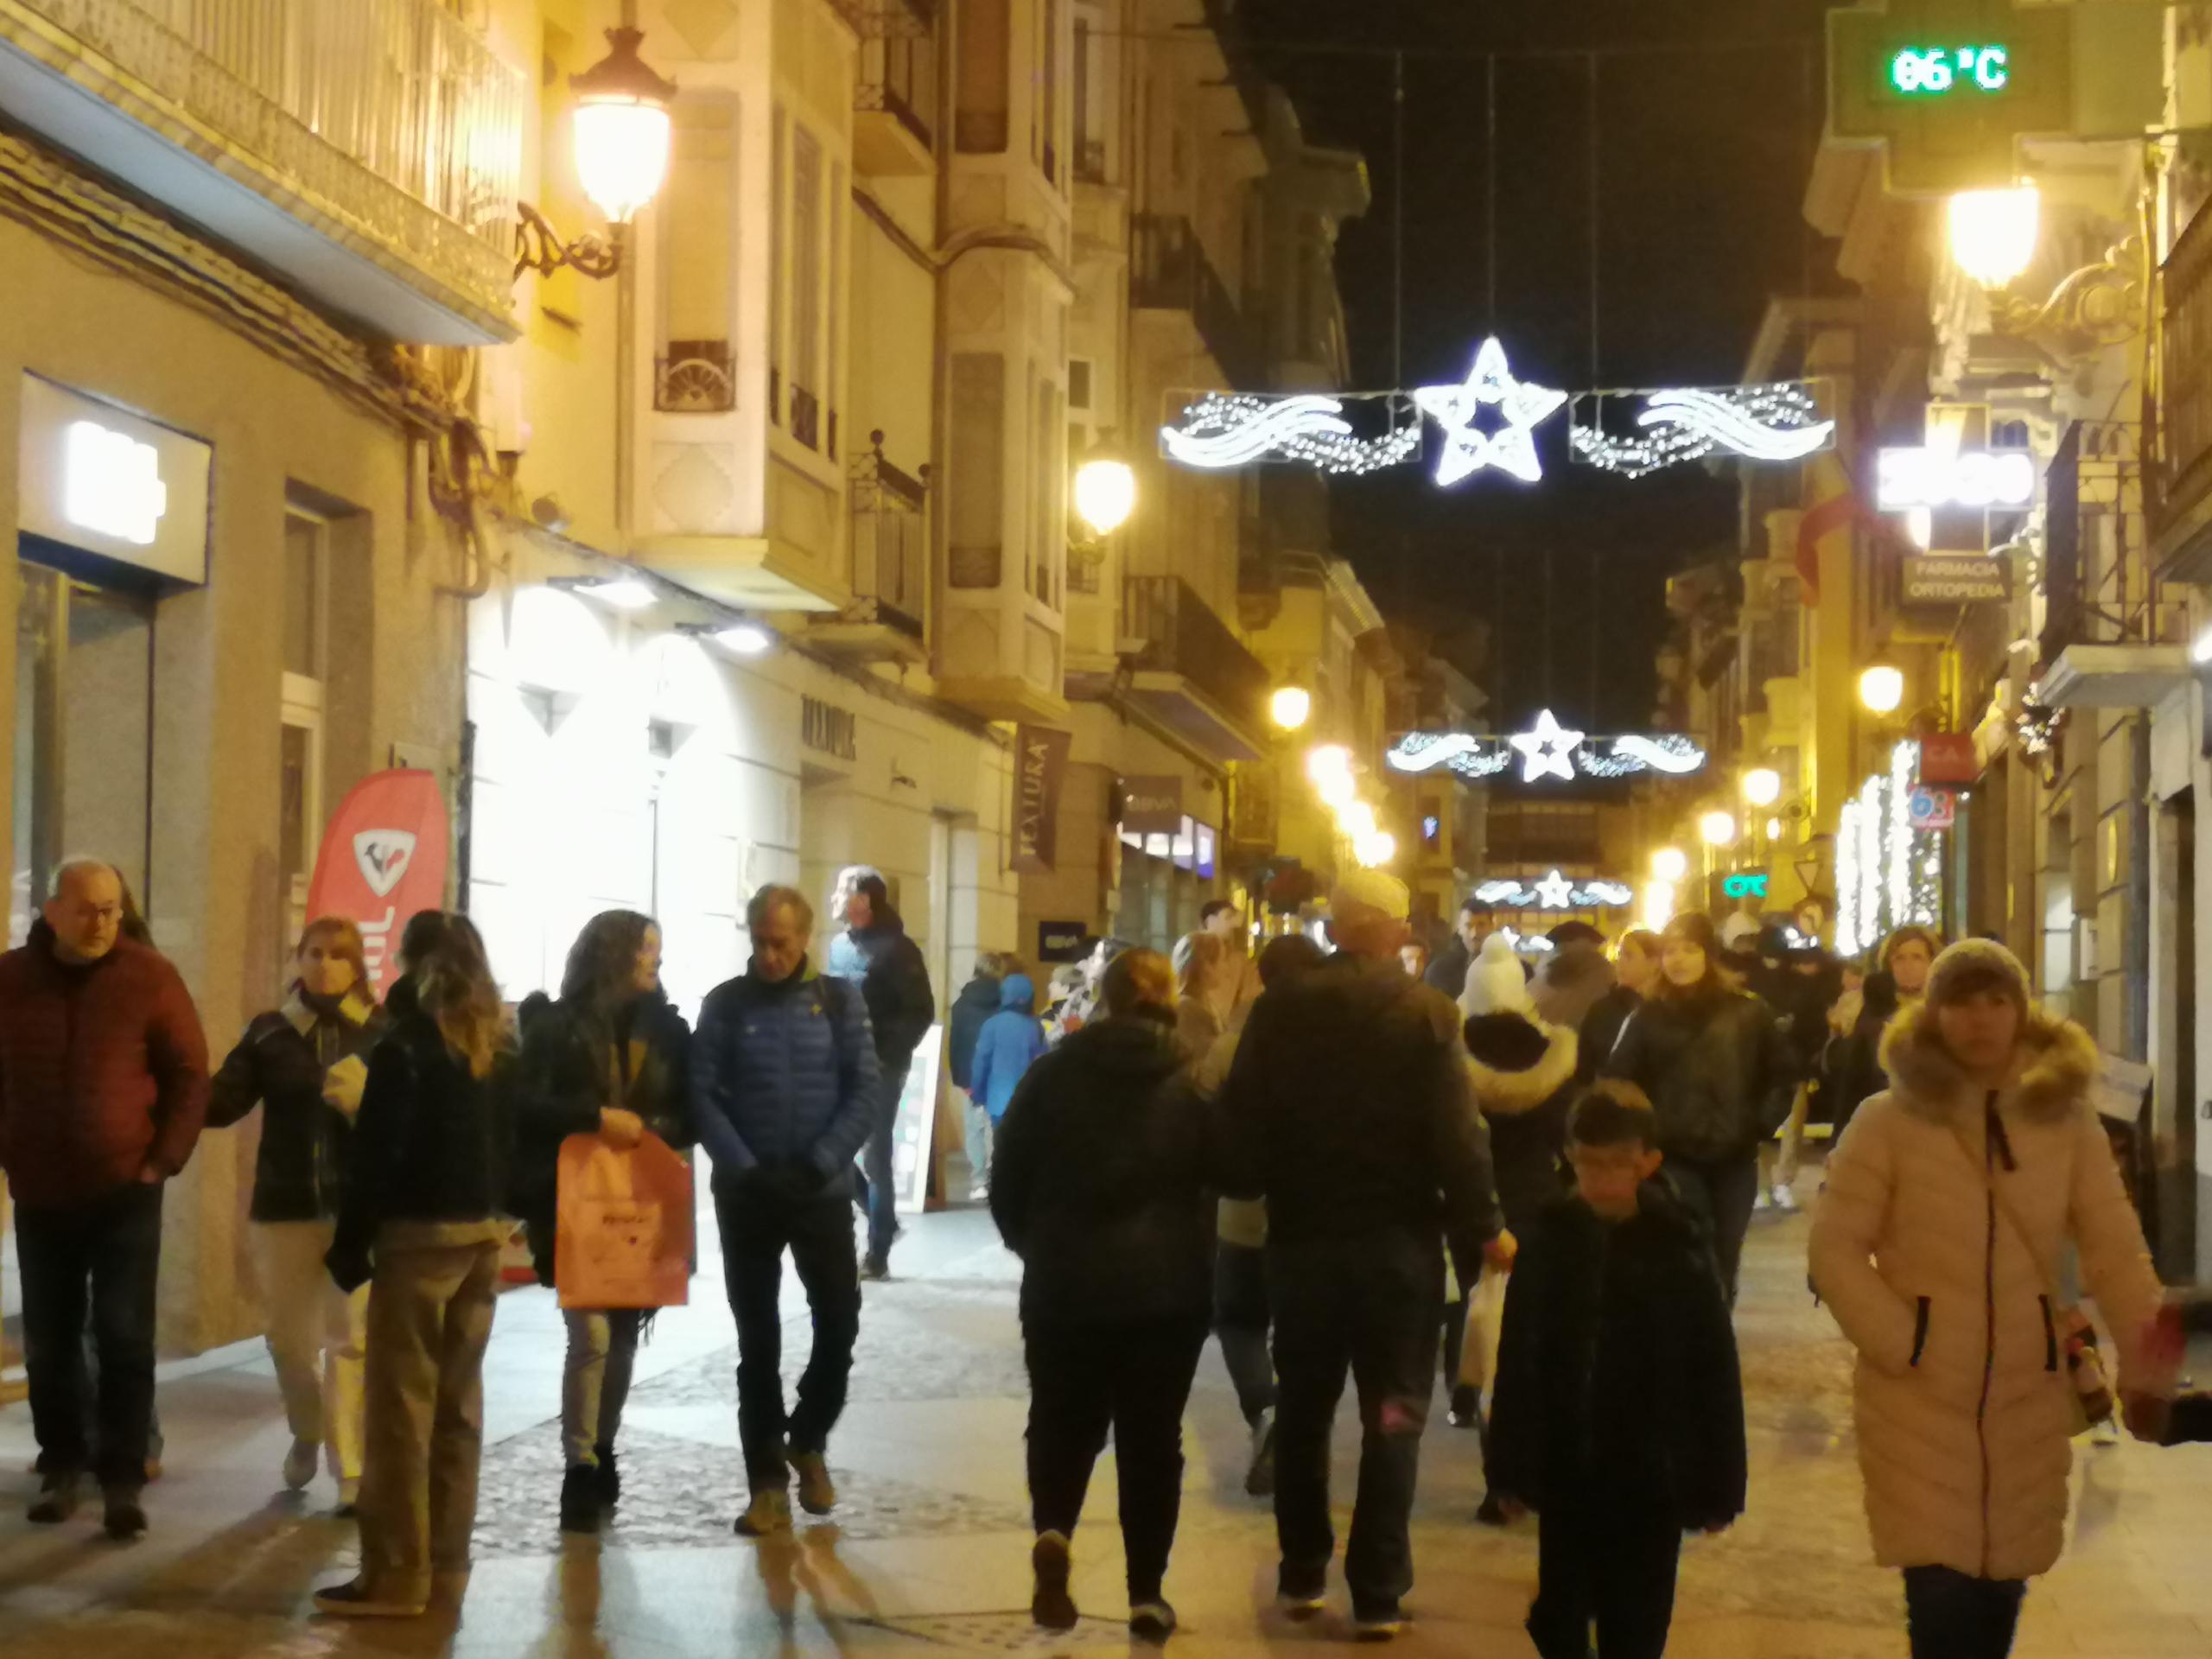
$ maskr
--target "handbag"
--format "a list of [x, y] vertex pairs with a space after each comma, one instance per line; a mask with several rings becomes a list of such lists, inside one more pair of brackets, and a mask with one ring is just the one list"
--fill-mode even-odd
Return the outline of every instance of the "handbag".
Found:
[[2001, 1216], [2033, 1262], [2044, 1288], [2043, 1296], [2051, 1340], [2063, 1348], [2067, 1372], [2084, 1427], [2104, 1422], [2113, 1416], [2115, 1394], [2106, 1374], [2093, 1325], [2075, 1304], [2064, 1300], [2055, 1274], [1989, 1169], [1986, 1151], [1979, 1160], [1963, 1130], [1955, 1123], [1952, 1131], [1961, 1148], [1980, 1170], [1993, 1209]]

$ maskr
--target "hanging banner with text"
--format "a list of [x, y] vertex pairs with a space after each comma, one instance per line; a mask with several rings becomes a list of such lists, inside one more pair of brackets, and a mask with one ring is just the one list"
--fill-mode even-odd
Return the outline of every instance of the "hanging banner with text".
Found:
[[1012, 868], [1020, 874], [1047, 874], [1055, 868], [1057, 818], [1071, 741], [1071, 732], [1023, 724], [1017, 730], [1014, 808], [1014, 839]]
[[380, 999], [394, 976], [391, 966], [402, 928], [414, 913], [444, 906], [449, 840], [446, 805], [435, 776], [427, 770], [399, 769], [372, 773], [350, 791], [325, 830], [308, 891], [307, 913], [310, 918], [337, 915], [354, 919], [361, 928], [370, 982]]

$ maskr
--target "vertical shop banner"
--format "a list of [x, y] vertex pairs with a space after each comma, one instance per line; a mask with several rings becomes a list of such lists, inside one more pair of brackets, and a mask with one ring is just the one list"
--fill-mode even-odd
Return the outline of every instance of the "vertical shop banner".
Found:
[[897, 1212], [918, 1213], [926, 1208], [934, 1143], [944, 1027], [932, 1024], [916, 1049], [898, 1106], [893, 1129], [893, 1179]]
[[391, 963], [404, 923], [419, 911], [443, 906], [450, 840], [446, 805], [435, 774], [425, 770], [401, 769], [372, 773], [351, 790], [325, 830], [308, 890], [307, 912], [309, 918], [335, 915], [354, 919], [361, 929], [370, 979], [380, 999], [393, 976]]
[[1058, 810], [1071, 742], [1071, 732], [1023, 724], [1017, 729], [1013, 870], [1021, 874], [1048, 874], [1054, 868]]

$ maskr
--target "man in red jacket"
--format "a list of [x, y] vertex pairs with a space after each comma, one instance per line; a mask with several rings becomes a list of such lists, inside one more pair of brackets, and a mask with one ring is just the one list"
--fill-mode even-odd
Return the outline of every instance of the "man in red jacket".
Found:
[[24, 947], [0, 956], [0, 1162], [15, 1195], [33, 1423], [47, 1478], [30, 1520], [60, 1523], [77, 1510], [88, 1459], [82, 1353], [88, 1286], [98, 1361], [99, 1476], [110, 1536], [125, 1541], [144, 1532], [142, 1491], [154, 1387], [155, 1318], [163, 1183], [184, 1167], [202, 1128], [208, 1090], [207, 1046], [194, 1004], [176, 970], [156, 951], [120, 936], [124, 888], [114, 868], [82, 859], [66, 864]]

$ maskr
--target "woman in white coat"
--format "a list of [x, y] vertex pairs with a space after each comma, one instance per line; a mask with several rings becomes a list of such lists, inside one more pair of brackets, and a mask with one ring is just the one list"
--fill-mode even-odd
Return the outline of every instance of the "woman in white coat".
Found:
[[1865, 1103], [1832, 1157], [1809, 1246], [1814, 1283], [1859, 1354], [1853, 1400], [1866, 1499], [1877, 1560], [1903, 1569], [1914, 1659], [1999, 1659], [2009, 1652], [2026, 1580], [2051, 1567], [2063, 1546], [2075, 1405], [2056, 1268], [2069, 1240], [2079, 1247], [2085, 1280], [2126, 1355], [2137, 1351], [2162, 1297], [2140, 1229], [2090, 1099], [2097, 1050], [2081, 1027], [2031, 1007], [2024, 971], [2003, 946], [1974, 939], [1949, 946], [1935, 963], [1924, 1001], [1891, 1021], [1880, 1048], [1891, 1087]]

